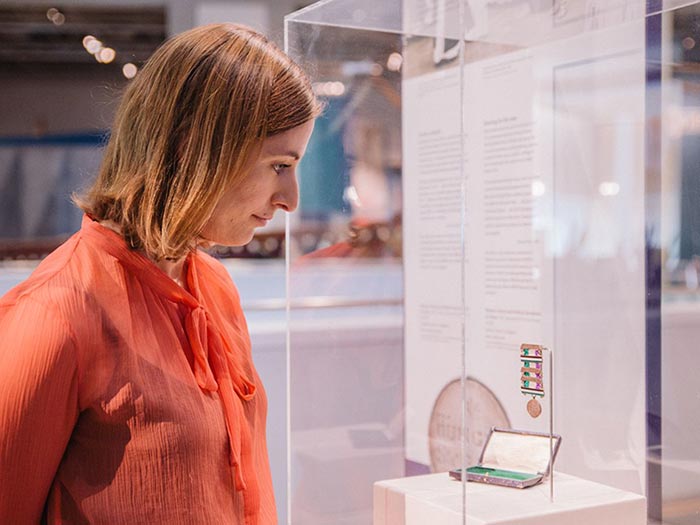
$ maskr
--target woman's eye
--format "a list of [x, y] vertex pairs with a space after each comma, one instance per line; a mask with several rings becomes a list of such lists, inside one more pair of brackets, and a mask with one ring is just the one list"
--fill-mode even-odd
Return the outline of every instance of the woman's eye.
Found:
[[277, 174], [279, 174], [286, 169], [291, 167], [291, 165], [289, 164], [274, 164], [272, 167]]

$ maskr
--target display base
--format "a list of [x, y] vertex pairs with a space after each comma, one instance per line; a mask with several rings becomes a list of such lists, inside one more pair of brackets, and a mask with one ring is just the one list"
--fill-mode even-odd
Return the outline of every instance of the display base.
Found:
[[[548, 482], [523, 490], [470, 482], [466, 483], [467, 525], [646, 525], [646, 497], [560, 473], [555, 473], [555, 502], [550, 502], [550, 488]], [[447, 472], [375, 482], [373, 525], [462, 525], [462, 484], [450, 478]]]

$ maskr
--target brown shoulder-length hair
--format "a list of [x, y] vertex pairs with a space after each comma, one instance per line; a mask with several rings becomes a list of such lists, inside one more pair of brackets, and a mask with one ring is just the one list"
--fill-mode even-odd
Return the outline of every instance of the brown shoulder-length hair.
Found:
[[317, 117], [322, 109], [312, 90], [308, 78], [298, 65], [264, 36], [245, 26], [230, 24], [215, 24], [195, 28], [171, 38], [154, 53], [127, 88], [119, 107], [98, 177], [83, 196], [74, 196], [75, 203], [94, 219], [116, 223], [130, 246], [143, 251], [154, 260], [177, 259], [193, 248], [200, 233], [225, 189], [242, 174], [241, 169], [253, 154], [257, 156], [262, 139], [288, 130]]

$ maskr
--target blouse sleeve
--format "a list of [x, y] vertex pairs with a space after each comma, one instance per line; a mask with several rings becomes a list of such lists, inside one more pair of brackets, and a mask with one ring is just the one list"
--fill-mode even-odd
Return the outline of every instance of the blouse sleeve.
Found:
[[0, 303], [0, 523], [38, 523], [41, 518], [48, 492], [78, 416], [78, 371], [75, 345], [68, 324], [49, 307], [26, 297], [16, 303], [7, 305]]

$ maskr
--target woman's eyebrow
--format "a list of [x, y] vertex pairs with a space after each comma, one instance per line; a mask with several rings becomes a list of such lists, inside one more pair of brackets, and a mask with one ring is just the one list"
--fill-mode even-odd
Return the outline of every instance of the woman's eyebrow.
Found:
[[269, 151], [265, 153], [266, 158], [267, 157], [289, 157], [295, 160], [299, 160], [300, 156], [297, 152], [293, 151], [287, 151], [279, 152]]

